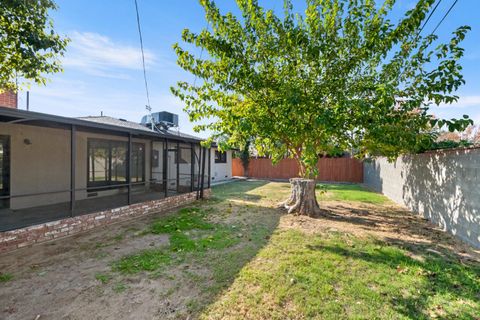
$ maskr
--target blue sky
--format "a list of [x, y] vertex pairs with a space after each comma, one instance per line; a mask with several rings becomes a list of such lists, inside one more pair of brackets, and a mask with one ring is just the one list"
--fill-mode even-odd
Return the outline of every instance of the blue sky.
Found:
[[[57, 0], [60, 9], [52, 13], [56, 30], [61, 34], [66, 35], [72, 39], [63, 60], [65, 72], [49, 76], [51, 81], [44, 87], [31, 86], [30, 91], [30, 110], [66, 116], [100, 115], [101, 110], [106, 115], [137, 121], [146, 113], [145, 106], [146, 102], [134, 5], [134, 0], [99, 1], [87, 0]], [[182, 30], [187, 27], [197, 32], [206, 26], [203, 11], [197, 0], [138, 0], [140, 11], [145, 48], [152, 109], [156, 111], [164, 110], [180, 114], [180, 131], [193, 134], [192, 125], [182, 111], [182, 103], [171, 94], [169, 88], [179, 80], [194, 80], [191, 76], [176, 65], [176, 57], [171, 46], [180, 40]], [[459, 0], [453, 10], [437, 31], [441, 40], [447, 40], [450, 32], [460, 25], [470, 25], [472, 29], [463, 45], [466, 50], [466, 54], [462, 61], [466, 83], [458, 92], [461, 101], [454, 105], [435, 107], [431, 111], [441, 117], [459, 117], [464, 114], [470, 115], [476, 122], [480, 123], [480, 20], [477, 15], [480, 10], [480, 0]], [[432, 30], [454, 0], [443, 0], [423, 32], [428, 32]], [[398, 0], [395, 10], [397, 14], [412, 7], [415, 1], [409, 0]], [[259, 0], [266, 8], [281, 9], [283, 0]], [[217, 0], [223, 10], [235, 11], [235, 0]], [[21, 92], [19, 99], [19, 108], [25, 108], [25, 93]], [[301, 9], [303, 0], [298, 0], [296, 8]], [[206, 133], [196, 134], [205, 137]]]

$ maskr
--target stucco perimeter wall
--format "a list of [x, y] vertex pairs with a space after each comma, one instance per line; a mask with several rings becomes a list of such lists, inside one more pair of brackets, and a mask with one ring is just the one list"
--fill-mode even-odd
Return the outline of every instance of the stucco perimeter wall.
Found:
[[414, 212], [423, 216], [464, 241], [480, 249], [480, 149], [466, 149], [434, 152], [402, 157], [390, 164], [384, 157], [371, 162], [364, 162], [364, 184], [368, 187], [382, 193], [397, 203], [405, 206]]

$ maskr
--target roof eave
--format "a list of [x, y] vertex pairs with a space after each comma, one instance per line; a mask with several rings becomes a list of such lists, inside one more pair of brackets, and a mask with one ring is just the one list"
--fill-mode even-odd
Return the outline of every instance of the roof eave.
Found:
[[23, 124], [24, 122], [37, 120], [56, 123], [66, 125], [73, 125], [116, 132], [160, 138], [176, 140], [186, 142], [194, 142], [199, 143], [205, 140], [202, 139], [196, 139], [183, 137], [170, 134], [167, 134], [154, 131], [139, 130], [130, 128], [117, 126], [108, 124], [104, 124], [92, 121], [60, 116], [37, 112], [15, 109], [4, 107], [0, 107], [0, 116], [3, 116], [21, 119]]

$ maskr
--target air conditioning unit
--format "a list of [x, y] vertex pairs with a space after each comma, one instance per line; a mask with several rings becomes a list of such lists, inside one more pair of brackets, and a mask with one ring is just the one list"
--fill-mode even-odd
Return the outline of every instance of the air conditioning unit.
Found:
[[[171, 127], [178, 127], [178, 115], [170, 112], [162, 111], [163, 112], [158, 112], [152, 113], [153, 122], [155, 126], [161, 127], [165, 129], [167, 129]], [[141, 124], [150, 127], [152, 122], [150, 118], [150, 114], [142, 117]]]

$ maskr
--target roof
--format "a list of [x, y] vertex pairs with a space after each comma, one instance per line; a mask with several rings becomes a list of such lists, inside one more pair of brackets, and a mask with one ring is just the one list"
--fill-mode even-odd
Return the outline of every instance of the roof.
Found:
[[114, 118], [109, 116], [88, 116], [86, 117], [78, 117], [77, 119], [99, 123], [117, 126], [119, 127], [144, 131], [151, 132], [155, 132], [149, 128], [137, 123], [121, 119]]
[[82, 117], [76, 118], [83, 120], [106, 124], [113, 125], [126, 128], [146, 131], [152, 133], [159, 133], [164, 134], [172, 136], [177, 136], [183, 138], [192, 139], [201, 141], [202, 139], [198, 137], [184, 133], [180, 132], [181, 131], [159, 129], [159, 131], [152, 130], [149, 128], [138, 123], [122, 119], [119, 119], [108, 116], [88, 116], [86, 117]]
[[169, 130], [154, 131], [137, 123], [105, 116], [99, 117], [92, 116], [88, 117], [76, 118], [66, 117], [37, 112], [8, 108], [4, 107], [0, 107], [0, 123], [17, 123], [30, 124], [42, 126], [54, 125], [69, 126], [74, 125], [79, 127], [116, 132], [119, 133], [146, 136], [154, 138], [163, 138], [188, 142], [200, 142], [204, 140], [201, 138], [186, 134]]

